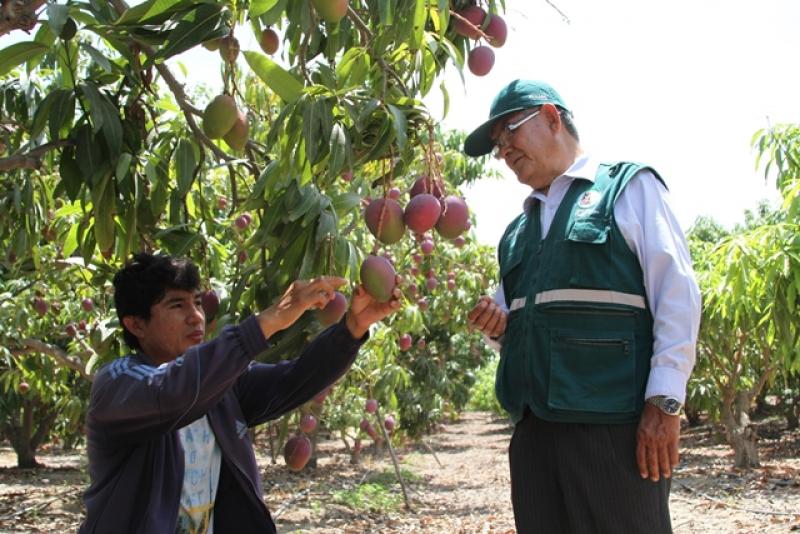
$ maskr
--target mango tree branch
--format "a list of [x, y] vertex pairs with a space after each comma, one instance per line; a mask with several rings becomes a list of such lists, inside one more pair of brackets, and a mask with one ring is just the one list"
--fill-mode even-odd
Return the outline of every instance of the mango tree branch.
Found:
[[0, 158], [0, 171], [9, 171], [21, 169], [28, 169], [33, 170], [41, 168], [42, 164], [42, 157], [48, 152], [71, 144], [70, 140], [59, 140], [53, 142], [47, 143], [22, 154], [15, 155], [4, 158]]
[[38, 16], [37, 11], [45, 4], [47, 0], [3, 0], [2, 5], [2, 17], [0, 20], [0, 36], [5, 35], [15, 30], [22, 30], [29, 32], [35, 27], [38, 22]]
[[[366, 39], [369, 43], [373, 43], [373, 35], [369, 28], [363, 20], [352, 7], [348, 6], [347, 14], [353, 21], [362, 34], [362, 39]], [[375, 58], [386, 73], [397, 81], [401, 90], [405, 96], [410, 96], [404, 82], [397, 72], [381, 57]]]
[[[85, 379], [92, 381], [95, 375], [86, 373], [84, 363], [78, 358], [70, 355], [58, 347], [43, 342], [35, 339], [24, 339], [21, 341], [22, 349], [11, 349], [12, 355], [20, 355], [34, 353], [41, 353], [50, 356], [60, 364], [77, 372]], [[83, 352], [79, 354], [85, 356], [89, 356], [91, 352]]]
[[[164, 62], [156, 62], [155, 67], [168, 86], [185, 117], [187, 124], [194, 135], [202, 144], [207, 146], [215, 156], [226, 162], [235, 160], [221, 149], [209, 138], [205, 134], [198, 126], [193, 115], [199, 114], [199, 110], [191, 104], [188, 100], [183, 87], [177, 80]], [[112, 4], [120, 16], [129, 8], [123, 0], [111, 0]], [[141, 41], [134, 40], [143, 52], [145, 52], [149, 57], [153, 57], [157, 54], [152, 47]]]

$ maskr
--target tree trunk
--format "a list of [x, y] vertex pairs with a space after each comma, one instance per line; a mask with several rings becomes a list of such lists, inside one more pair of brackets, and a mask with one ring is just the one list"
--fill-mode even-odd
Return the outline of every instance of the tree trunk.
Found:
[[787, 430], [792, 430], [797, 429], [800, 424], [800, 406], [796, 403], [785, 405], [784, 410], [787, 421]]
[[684, 407], [684, 413], [687, 419], [688, 423], [690, 427], [696, 427], [700, 425], [701, 421], [701, 411], [693, 406], [692, 404], [688, 403]]
[[49, 410], [39, 401], [24, 400], [21, 406], [22, 414], [13, 418], [17, 421], [21, 420], [21, 424], [14, 423], [10, 425], [6, 424], [4, 430], [17, 456], [17, 465], [21, 468], [34, 468], [43, 466], [36, 459], [35, 455], [38, 448], [47, 437], [57, 416], [56, 410]]
[[351, 451], [350, 464], [356, 465], [360, 463], [360, 456], [362, 444], [360, 438], [355, 438], [354, 445]]
[[725, 427], [727, 440], [733, 449], [735, 454], [734, 463], [735, 467], [746, 469], [760, 466], [759, 457], [756, 443], [758, 434], [750, 423], [749, 412], [750, 397], [748, 392], [737, 392], [735, 402], [724, 402], [722, 408], [722, 421]]
[[13, 446], [17, 456], [17, 467], [22, 468], [32, 468], [43, 467], [36, 459], [35, 455], [36, 451], [32, 448], [27, 440], [22, 440], [24, 441], [17, 446]]

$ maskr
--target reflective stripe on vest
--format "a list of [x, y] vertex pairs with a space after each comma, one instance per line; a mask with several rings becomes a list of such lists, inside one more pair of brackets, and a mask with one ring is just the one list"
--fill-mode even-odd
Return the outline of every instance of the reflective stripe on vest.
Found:
[[521, 297], [523, 298], [517, 298], [513, 300], [512, 299], [511, 305], [509, 309], [509, 311], [514, 311], [518, 309], [520, 309], [524, 307], [526, 302], [526, 297]]
[[563, 301], [575, 301], [626, 305], [642, 309], [646, 308], [644, 297], [640, 295], [604, 290], [578, 289], [557, 289], [538, 293], [535, 297], [535, 304], [539, 304]]

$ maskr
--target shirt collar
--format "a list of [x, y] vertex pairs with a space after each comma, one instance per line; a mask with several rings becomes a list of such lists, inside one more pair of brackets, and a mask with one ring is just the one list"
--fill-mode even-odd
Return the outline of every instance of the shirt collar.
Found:
[[[594, 182], [597, 171], [600, 164], [600, 160], [598, 160], [587, 153], [581, 153], [575, 160], [569, 168], [561, 175], [555, 178], [551, 184], [557, 181], [566, 180], [582, 179]], [[536, 199], [541, 199], [546, 196], [537, 190], [533, 190], [529, 196], [525, 199], [523, 207], [528, 214]]]

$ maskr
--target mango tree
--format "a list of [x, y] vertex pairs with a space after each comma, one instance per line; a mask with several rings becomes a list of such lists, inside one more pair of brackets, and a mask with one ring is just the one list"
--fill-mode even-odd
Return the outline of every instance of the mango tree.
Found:
[[780, 212], [732, 233], [712, 247], [696, 248], [696, 268], [704, 302], [703, 319], [700, 332], [697, 375], [713, 381], [719, 396], [718, 415], [725, 428], [726, 436], [735, 453], [734, 465], [745, 468], [759, 465], [755, 431], [750, 422], [751, 405], [767, 384], [777, 376], [797, 372], [800, 361], [797, 342], [800, 331], [797, 296], [800, 291], [800, 234], [797, 222], [798, 192], [798, 166], [797, 149], [799, 140], [794, 127], [761, 132], [755, 140], [760, 154], [768, 156], [767, 173], [772, 169], [777, 171], [779, 189], [783, 192], [784, 203]]
[[[5, 3], [0, 33], [27, 31], [30, 37], [0, 49], [0, 290], [5, 300], [0, 310], [4, 387], [12, 387], [33, 368], [27, 359], [50, 363], [88, 380], [99, 365], [125, 352], [114, 334], [119, 330], [110, 302], [110, 276], [133, 251], [145, 250], [192, 256], [202, 268], [214, 297], [212, 331], [270, 304], [293, 279], [334, 273], [358, 280], [361, 261], [369, 254], [381, 255], [412, 242], [414, 236], [404, 231], [401, 246], [380, 243], [366, 230], [362, 205], [388, 196], [395, 187], [406, 192], [422, 174], [447, 195], [458, 195], [458, 186], [482, 176], [482, 163], [467, 162], [441, 132], [422, 101], [437, 85], [446, 101], [448, 89], [439, 81], [444, 68], [464, 69], [466, 55], [483, 42], [500, 47], [506, 32], [492, 0], [474, 22], [463, 14], [471, 1], [381, 0], [340, 1], [236, 0], [150, 0], [130, 5], [123, 0], [50, 2], [15, 0]], [[220, 91], [189, 87], [178, 76], [180, 53], [201, 47], [220, 72]], [[279, 337], [265, 361], [295, 353], [320, 327], [311, 314]], [[41, 300], [62, 305], [37, 322], [25, 316]], [[90, 318], [76, 306], [86, 296], [99, 304]], [[430, 242], [450, 243], [453, 233], [430, 230]], [[252, 32], [259, 49], [243, 51], [240, 38]], [[59, 403], [59, 393], [41, 397]]]

